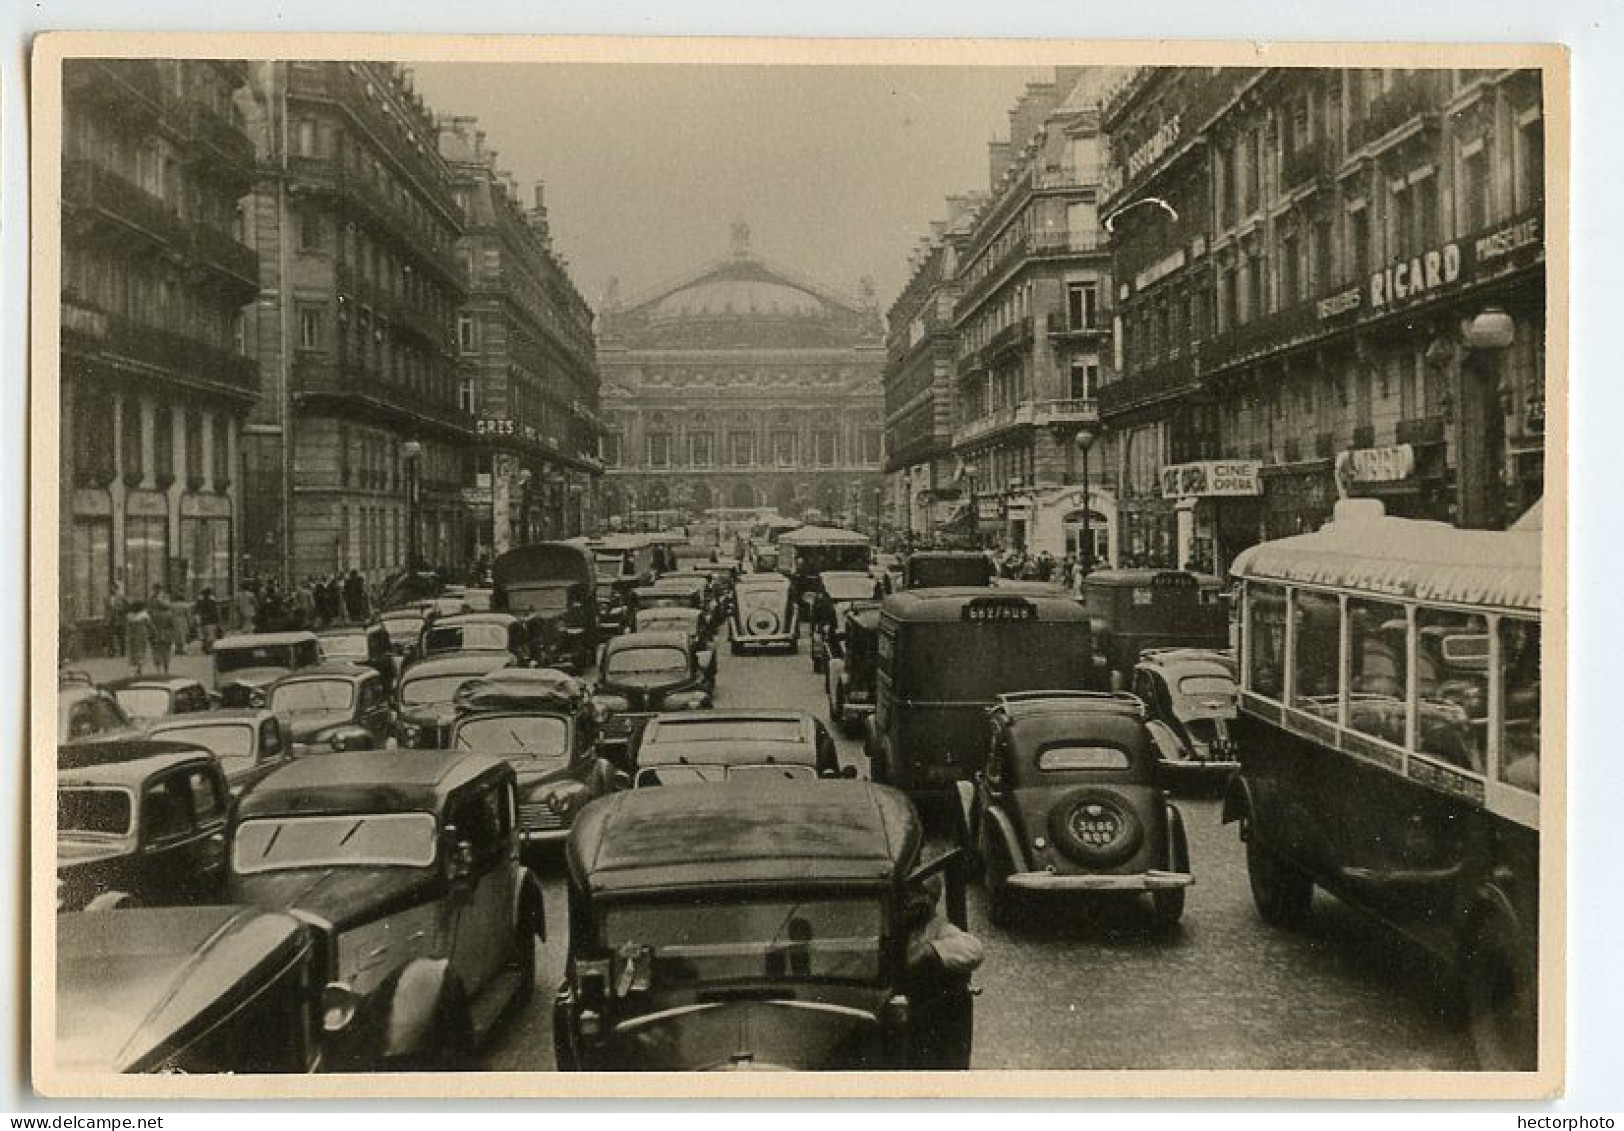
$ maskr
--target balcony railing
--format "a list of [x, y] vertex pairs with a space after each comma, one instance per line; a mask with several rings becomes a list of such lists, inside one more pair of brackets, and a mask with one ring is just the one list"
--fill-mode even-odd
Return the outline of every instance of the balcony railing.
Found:
[[431, 267], [460, 292], [464, 286], [455, 266], [450, 247], [438, 248], [407, 214], [404, 208], [364, 174], [350, 169], [338, 159], [317, 157], [291, 157], [288, 163], [294, 178], [340, 195], [426, 265]]
[[188, 105], [188, 118], [189, 130], [196, 141], [207, 150], [212, 161], [243, 176], [251, 175], [255, 165], [255, 153], [253, 144], [239, 125], [226, 114], [205, 103], [194, 101]]
[[165, 103], [164, 89], [157, 61], [153, 59], [128, 58], [124, 59], [71, 59], [64, 62], [62, 70], [65, 92], [70, 96], [81, 94], [96, 98], [125, 114], [137, 111], [155, 115], [161, 111]]
[[1102, 250], [1106, 247], [1106, 238], [1101, 231], [1065, 231], [1038, 231], [1033, 234], [1031, 242], [1032, 253], [1038, 255], [1048, 255], [1092, 252]]
[[1099, 410], [1105, 416], [1126, 411], [1179, 394], [1195, 387], [1198, 383], [1192, 360], [1186, 356], [1169, 360], [1159, 364], [1132, 370], [1119, 379], [1101, 387], [1098, 398]]
[[1349, 135], [1350, 149], [1356, 149], [1383, 137], [1419, 116], [1435, 112], [1439, 107], [1442, 96], [1435, 76], [1424, 72], [1396, 79], [1395, 85], [1372, 100], [1363, 116], [1353, 118]]
[[[100, 346], [106, 353], [151, 367], [160, 377], [188, 387], [240, 396], [258, 394], [259, 370], [255, 360], [197, 338], [137, 321], [122, 315], [100, 312], [100, 325], [106, 329]], [[92, 311], [81, 304], [77, 309]]]
[[1395, 434], [1395, 441], [1400, 444], [1421, 445], [1443, 443], [1446, 437], [1446, 423], [1442, 416], [1430, 416], [1422, 418], [1402, 420], [1397, 423]]
[[160, 198], [113, 171], [84, 159], [64, 160], [62, 190], [64, 203], [74, 209], [97, 213], [131, 231], [161, 245], [185, 245], [188, 237], [188, 224]]
[[1282, 180], [1285, 188], [1292, 188], [1329, 175], [1333, 168], [1334, 148], [1332, 138], [1322, 136], [1299, 148], [1287, 151], [1282, 158]]
[[1079, 427], [1096, 424], [1100, 421], [1098, 401], [1082, 399], [1030, 400], [1002, 407], [968, 421], [953, 431], [952, 440], [955, 447], [1010, 429], [1027, 426], [1052, 427]]
[[327, 355], [304, 355], [296, 358], [293, 368], [296, 392], [303, 397], [339, 397], [358, 400], [382, 413], [415, 423], [435, 425], [469, 436], [473, 435], [473, 420], [455, 405], [425, 396], [405, 384], [385, 379], [379, 372], [353, 362], [340, 362]]
[[1033, 339], [1033, 319], [1028, 315], [999, 330], [993, 335], [984, 348], [984, 353], [989, 361], [1003, 356], [1031, 343]]
[[1232, 326], [1220, 335], [1201, 344], [1200, 351], [1205, 370], [1219, 369], [1259, 353], [1271, 351], [1289, 345], [1295, 338], [1312, 334], [1321, 328], [1313, 301], [1305, 301], [1275, 312]]
[[1046, 315], [1046, 333], [1051, 336], [1093, 336], [1109, 334], [1109, 327], [1103, 323], [1073, 325], [1068, 312], [1052, 311]]
[[194, 257], [247, 290], [257, 291], [259, 286], [259, 262], [257, 253], [237, 240], [232, 234], [205, 224], [193, 225], [191, 233], [191, 250]]

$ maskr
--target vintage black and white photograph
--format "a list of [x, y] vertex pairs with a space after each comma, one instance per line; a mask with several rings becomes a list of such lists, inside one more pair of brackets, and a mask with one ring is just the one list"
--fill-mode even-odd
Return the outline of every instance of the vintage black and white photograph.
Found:
[[635, 1072], [863, 1073], [859, 1093], [929, 1070], [948, 1094], [1020, 1069], [1061, 1072], [1075, 1095], [1099, 1072], [1200, 1095], [1205, 1072], [1270, 1071], [1301, 1095], [1318, 1072], [1361, 1094], [1546, 1095], [1562, 1078], [1561, 846], [1560, 627], [1543, 619], [1562, 527], [1564, 343], [1550, 327], [1546, 250], [1565, 213], [1566, 61], [1550, 49], [1342, 48], [1315, 57], [1137, 49], [973, 53], [897, 47], [774, 56], [711, 43], [659, 58], [424, 46], [301, 54], [243, 35], [236, 51], [68, 39], [38, 72], [47, 107], [36, 191], [35, 572], [35, 1076], [58, 1094], [119, 1094], [126, 1074], [168, 1074], [177, 1095], [216, 1076], [291, 1095], [287, 1073], [452, 1073], [539, 1095], [587, 1072], [601, 1095]]

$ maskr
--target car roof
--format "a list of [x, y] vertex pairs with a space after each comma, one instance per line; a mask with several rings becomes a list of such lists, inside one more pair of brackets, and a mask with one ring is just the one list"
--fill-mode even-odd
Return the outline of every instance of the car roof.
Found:
[[607, 643], [608, 651], [615, 652], [637, 646], [667, 646], [686, 649], [688, 642], [687, 635], [680, 632], [652, 630], [626, 633], [611, 638]]
[[401, 675], [401, 680], [408, 682], [418, 678], [449, 674], [481, 674], [504, 666], [510, 654], [500, 650], [479, 650], [438, 655], [413, 664]]
[[774, 571], [764, 571], [744, 574], [738, 578], [736, 584], [741, 585], [759, 585], [776, 587], [780, 586], [787, 587], [790, 583], [790, 579], [784, 574]]
[[360, 664], [329, 660], [319, 664], [298, 669], [279, 679], [272, 686], [277, 686], [304, 681], [337, 678], [361, 679], [379, 678], [376, 669]]
[[[644, 729], [642, 742], [644, 746], [657, 739], [661, 731], [675, 731], [665, 742], [684, 743], [694, 741], [677, 737], [685, 726], [725, 726], [732, 724], [743, 727], [753, 723], [796, 723], [801, 729], [803, 738], [796, 740], [796, 744], [814, 741], [817, 721], [809, 712], [797, 709], [751, 709], [737, 708], [663, 712], [648, 721]], [[751, 739], [747, 741], [786, 743], [780, 739]], [[715, 739], [705, 741], [739, 741], [735, 739]]]
[[1211, 650], [1187, 648], [1169, 648], [1142, 652], [1136, 667], [1161, 670], [1169, 674], [1220, 673], [1234, 678], [1237, 661], [1229, 655]]
[[887, 597], [882, 607], [884, 614], [900, 621], [913, 622], [953, 622], [961, 620], [961, 611], [969, 601], [1025, 601], [1034, 604], [1040, 612], [1043, 622], [1087, 621], [1088, 614], [1081, 604], [1069, 595], [1057, 595], [1022, 593], [1000, 593], [985, 586], [953, 586], [949, 587], [929, 587], [905, 590]]
[[1145, 704], [1138, 697], [1126, 692], [1099, 692], [1063, 689], [1048, 691], [1029, 691], [996, 696], [994, 709], [1014, 721], [1029, 718], [1047, 717], [1059, 714], [1082, 716], [1115, 715], [1143, 719], [1145, 715]]
[[1112, 587], [1149, 585], [1157, 576], [1168, 574], [1186, 574], [1194, 578], [1200, 587], [1216, 587], [1222, 583], [1217, 576], [1185, 570], [1149, 568], [1124, 568], [1118, 569], [1092, 570], [1083, 579], [1083, 584]]
[[177, 675], [143, 675], [123, 677], [103, 682], [101, 686], [109, 692], [149, 687], [174, 689], [183, 687], [200, 686], [200, 681], [192, 677]]
[[56, 922], [58, 1016], [56, 1051], [59, 1065], [99, 1072], [131, 1070], [196, 1024], [201, 1016], [239, 1003], [234, 988], [250, 989], [283, 968], [308, 938], [304, 924], [289, 914], [244, 907], [207, 906], [128, 909], [116, 912], [90, 911], [61, 915]]
[[104, 785], [137, 786], [151, 775], [182, 765], [215, 762], [215, 756], [202, 747], [175, 740], [143, 739], [82, 743], [58, 749], [58, 787]]
[[451, 792], [491, 772], [511, 771], [503, 760], [469, 752], [426, 750], [387, 750], [332, 753], [298, 759], [272, 772], [241, 800], [239, 811], [240, 818], [301, 814], [306, 815], [370, 812], [437, 812]]
[[517, 623], [517, 618], [505, 612], [483, 611], [470, 611], [436, 618], [433, 627], [440, 628], [449, 626], [454, 627], [466, 624], [490, 624], [507, 625]]
[[400, 606], [383, 611], [378, 616], [378, 621], [413, 619], [422, 619], [426, 618], [426, 613], [419, 605]]
[[217, 651], [222, 648], [273, 646], [311, 642], [317, 639], [314, 633], [306, 631], [290, 631], [284, 632], [241, 634], [227, 636], [215, 642], [214, 647]]
[[922, 838], [918, 818], [910, 802], [900, 792], [870, 782], [830, 781], [815, 783], [710, 783], [625, 791], [597, 801], [580, 813], [568, 842], [568, 861], [573, 882], [589, 891], [606, 892], [753, 883], [798, 883], [829, 881], [886, 883], [916, 858]]
[[316, 632], [317, 640], [362, 635], [378, 630], [383, 627], [380, 620], [371, 621], [365, 624], [355, 624], [329, 627]]
[[210, 723], [243, 721], [256, 722], [275, 717], [274, 713], [265, 708], [245, 707], [224, 707], [167, 716], [147, 724], [147, 729], [154, 733], [169, 729]]

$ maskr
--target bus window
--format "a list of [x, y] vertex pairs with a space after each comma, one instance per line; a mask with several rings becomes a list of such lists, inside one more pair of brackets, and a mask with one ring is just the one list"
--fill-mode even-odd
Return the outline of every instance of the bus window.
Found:
[[1537, 622], [1505, 618], [1499, 624], [1503, 722], [1499, 755], [1499, 778], [1505, 784], [1533, 792], [1539, 789], [1540, 721], [1540, 626]]
[[1480, 775], [1485, 771], [1488, 705], [1488, 627], [1483, 615], [1420, 608], [1417, 614], [1416, 678], [1419, 707], [1418, 750]]
[[1271, 699], [1282, 700], [1285, 657], [1285, 594], [1282, 589], [1254, 583], [1247, 588], [1246, 606], [1249, 619], [1248, 636], [1250, 647], [1247, 685], [1249, 690]]
[[1406, 721], [1408, 629], [1404, 606], [1354, 597], [1348, 601], [1349, 663], [1349, 726], [1360, 732], [1400, 746], [1406, 742]]
[[1337, 597], [1320, 593], [1300, 590], [1295, 594], [1294, 683], [1292, 706], [1332, 719], [1336, 718], [1339, 696], [1339, 663], [1340, 607]]

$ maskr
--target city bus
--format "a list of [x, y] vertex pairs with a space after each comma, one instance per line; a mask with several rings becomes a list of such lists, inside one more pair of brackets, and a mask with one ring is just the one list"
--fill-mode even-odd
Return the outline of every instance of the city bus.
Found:
[[1386, 516], [1376, 499], [1338, 503], [1333, 520], [1319, 531], [1260, 544], [1240, 554], [1231, 568], [1240, 585], [1241, 712], [1235, 728], [1240, 767], [1224, 800], [1223, 820], [1239, 824], [1256, 909], [1267, 923], [1293, 927], [1307, 918], [1315, 885], [1385, 922], [1441, 959], [1459, 992], [1481, 1066], [1501, 1071], [1536, 1068], [1538, 1003], [1541, 715], [1541, 536], [1539, 530], [1479, 531]]

